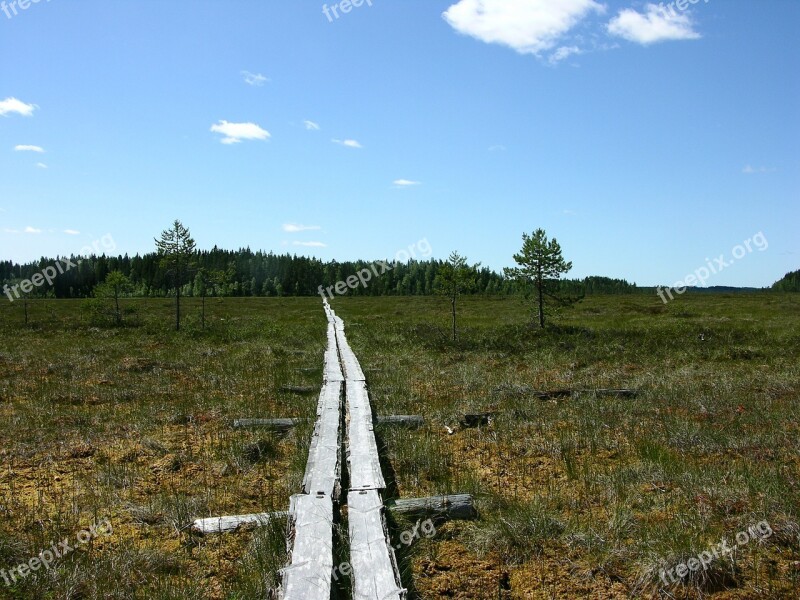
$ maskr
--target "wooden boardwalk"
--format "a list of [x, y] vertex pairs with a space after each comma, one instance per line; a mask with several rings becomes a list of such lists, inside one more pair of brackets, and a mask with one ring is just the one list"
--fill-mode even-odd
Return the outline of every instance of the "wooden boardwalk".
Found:
[[[317, 416], [301, 493], [292, 497], [289, 505], [291, 560], [283, 572], [282, 598], [286, 600], [326, 600], [331, 598], [334, 571], [351, 574], [353, 600], [402, 600], [405, 595], [387, 527], [381, 491], [385, 488], [373, 426], [373, 415], [363, 371], [345, 336], [343, 323], [324, 300], [328, 322], [323, 381], [317, 408]], [[343, 499], [348, 508], [349, 561], [334, 567], [334, 517], [340, 510]], [[346, 449], [346, 461], [350, 484], [344, 499], [341, 491], [342, 446]]]

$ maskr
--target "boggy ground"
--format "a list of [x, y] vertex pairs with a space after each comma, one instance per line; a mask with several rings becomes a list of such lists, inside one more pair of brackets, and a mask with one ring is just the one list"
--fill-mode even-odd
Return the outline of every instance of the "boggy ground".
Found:
[[[800, 387], [800, 299], [797, 295], [683, 296], [665, 306], [654, 296], [591, 297], [557, 317], [544, 332], [528, 326], [529, 309], [516, 298], [465, 298], [459, 305], [459, 340], [449, 340], [449, 304], [442, 298], [336, 298], [331, 305], [346, 322], [348, 337], [367, 374], [377, 414], [424, 414], [427, 426], [418, 431], [378, 428], [393, 494], [404, 497], [471, 491], [482, 515], [476, 522], [437, 524], [436, 535], [418, 541], [400, 557], [411, 593], [421, 598], [797, 598], [800, 594], [798, 391]], [[0, 598], [178, 598], [241, 599], [267, 596], [285, 559], [284, 525], [201, 540], [189, 534], [188, 525], [194, 517], [287, 509], [288, 497], [300, 488], [316, 398], [287, 390], [285, 386], [320, 386], [326, 321], [318, 298], [209, 299], [206, 331], [199, 327], [199, 303], [188, 301], [184, 331], [171, 331], [169, 300], [127, 300], [126, 327], [99, 325], [80, 300], [32, 302], [30, 326], [22, 324], [22, 307], [0, 302], [0, 569], [9, 570], [63, 538], [73, 539], [93, 522], [108, 518], [114, 530], [10, 586], [0, 577]], [[676, 583], [665, 573], [723, 541], [736, 547], [736, 534], [766, 522], [773, 535], [754, 538]], [[306, 422], [284, 437], [231, 429], [230, 420], [241, 416], [298, 417]], [[618, 388], [638, 388], [636, 398], [599, 396], [588, 391], [543, 401], [532, 390]], [[487, 426], [466, 429], [458, 424], [465, 412], [492, 412]]]

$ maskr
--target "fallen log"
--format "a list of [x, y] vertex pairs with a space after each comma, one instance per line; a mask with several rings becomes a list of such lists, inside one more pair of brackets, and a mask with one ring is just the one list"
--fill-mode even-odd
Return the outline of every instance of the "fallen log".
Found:
[[575, 394], [594, 394], [598, 396], [609, 396], [634, 397], [638, 394], [638, 390], [632, 389], [576, 389], [572, 390], [568, 389], [558, 389], [560, 390], [540, 391], [532, 391], [531, 395], [540, 399], [545, 400], [556, 398], [569, 397]]
[[281, 392], [286, 392], [293, 393], [301, 395], [308, 395], [319, 392], [319, 387], [307, 386], [283, 385], [280, 389]]
[[192, 523], [191, 529], [192, 533], [203, 535], [228, 533], [233, 532], [242, 527], [250, 526], [257, 527], [268, 525], [274, 519], [287, 517], [289, 512], [285, 512], [262, 513], [243, 515], [216, 517], [197, 519]]
[[474, 505], [474, 498], [469, 494], [459, 494], [455, 495], [436, 496], [421, 498], [398, 499], [386, 502], [386, 507], [394, 515], [401, 515], [409, 519], [419, 519], [434, 518], [452, 520], [471, 520], [477, 518], [478, 513]]
[[396, 426], [412, 428], [421, 428], [424, 424], [424, 418], [420, 415], [384, 415], [382, 416], [377, 416], [376, 419], [377, 424], [382, 425]]
[[[266, 419], [258, 418], [243, 418], [233, 420], [233, 428], [262, 428], [284, 433], [298, 425], [301, 419], [283, 418]], [[401, 426], [412, 428], [422, 427], [424, 424], [424, 418], [419, 415], [388, 415], [386, 416], [377, 416], [376, 421], [378, 425]]]
[[299, 419], [285, 418], [267, 419], [249, 418], [243, 419], [235, 419], [233, 422], [233, 428], [261, 428], [270, 430], [281, 433], [286, 433], [298, 424]]
[[[474, 505], [474, 500], [471, 494], [458, 494], [451, 495], [391, 500], [386, 503], [386, 508], [394, 515], [399, 515], [409, 519], [424, 519], [431, 518], [451, 520], [471, 520], [477, 518], [478, 513]], [[261, 513], [196, 519], [191, 526], [191, 532], [203, 535], [229, 533], [234, 532], [243, 527], [258, 527], [268, 525], [272, 520], [287, 517], [289, 513], [284, 512]]]
[[613, 396], [630, 397], [634, 397], [638, 395], [638, 390], [634, 389], [596, 389], [594, 390], [579, 390], [583, 393], [593, 393], [599, 396]]

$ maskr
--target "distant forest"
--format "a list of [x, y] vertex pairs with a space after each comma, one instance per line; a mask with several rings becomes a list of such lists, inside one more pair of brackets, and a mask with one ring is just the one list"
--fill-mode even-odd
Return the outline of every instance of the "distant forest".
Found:
[[[184, 286], [182, 292], [188, 296], [199, 296], [202, 288], [201, 269], [226, 273], [221, 283], [215, 284], [208, 295], [225, 296], [317, 296], [319, 286], [327, 287], [377, 263], [377, 261], [331, 262], [296, 255], [253, 252], [249, 248], [232, 251], [215, 248], [209, 251], [199, 251], [194, 254], [195, 281]], [[104, 255], [72, 260], [76, 265], [54, 279], [53, 285], [34, 289], [30, 297], [89, 298], [95, 286], [103, 282], [110, 272], [120, 271], [132, 281], [132, 290], [125, 295], [139, 297], [164, 297], [172, 294], [171, 281], [159, 265], [159, 256], [156, 252], [143, 255], [108, 257]], [[387, 261], [388, 269], [364, 287], [349, 290], [346, 294], [356, 296], [411, 295], [433, 295], [436, 291], [437, 275], [445, 262], [440, 260], [411, 261], [404, 263]], [[596, 276], [578, 280], [565, 279], [560, 282], [561, 292], [572, 295], [647, 293], [653, 288], [640, 288], [623, 280]], [[485, 267], [476, 270], [475, 294], [511, 294], [517, 291], [515, 283]], [[0, 284], [29, 278], [56, 263], [56, 259], [42, 259], [38, 261], [21, 265], [6, 261], [0, 261]], [[379, 274], [384, 267], [377, 266]]]
[[782, 279], [773, 284], [772, 289], [776, 291], [791, 292], [800, 292], [800, 269], [786, 274]]

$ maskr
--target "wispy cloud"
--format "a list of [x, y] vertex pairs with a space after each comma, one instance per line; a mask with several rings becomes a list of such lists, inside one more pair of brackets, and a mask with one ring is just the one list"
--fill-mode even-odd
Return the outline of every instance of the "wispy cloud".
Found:
[[36, 166], [41, 169], [48, 169], [48, 165], [42, 162], [37, 162]]
[[539, 55], [557, 46], [560, 40], [585, 18], [593, 12], [601, 13], [605, 12], [605, 6], [593, 0], [461, 0], [448, 8], [442, 15], [449, 25], [458, 32], [470, 36], [486, 43], [500, 44], [509, 47], [522, 54]]
[[580, 48], [576, 46], [563, 46], [559, 48], [549, 56], [548, 61], [552, 66], [574, 55], [579, 55], [583, 53]]
[[307, 130], [316, 131], [320, 130], [320, 126], [316, 122], [309, 120], [304, 120], [304, 125]]
[[394, 186], [403, 188], [408, 187], [414, 186], [421, 185], [422, 182], [405, 179], [398, 179], [393, 182]]
[[24, 152], [28, 151], [29, 152], [43, 153], [46, 151], [42, 147], [34, 145], [16, 145], [13, 150], [20, 152]]
[[310, 226], [299, 224], [292, 223], [282, 224], [282, 228], [284, 232], [293, 233], [308, 231], [321, 230], [321, 227], [316, 225], [310, 225]]
[[65, 234], [72, 235], [80, 235], [80, 231], [75, 230], [71, 229], [66, 229], [63, 231]]
[[37, 107], [36, 105], [25, 103], [13, 97], [10, 97], [0, 101], [0, 116], [4, 116], [9, 114], [16, 113], [25, 116], [31, 116]]
[[272, 137], [270, 133], [256, 124], [251, 122], [243, 123], [232, 123], [221, 119], [219, 123], [212, 125], [210, 130], [215, 133], [218, 133], [224, 136], [220, 143], [227, 144], [234, 144], [239, 143], [244, 140], [266, 140]]
[[742, 169], [742, 173], [750, 175], [755, 174], [761, 174], [773, 172], [777, 171], [777, 169], [773, 167], [767, 167], [763, 166], [759, 167], [754, 167], [748, 164]]
[[328, 246], [325, 243], [317, 241], [293, 241], [291, 245], [297, 246], [323, 248]]
[[245, 70], [240, 72], [245, 82], [249, 85], [254, 86], [261, 86], [265, 83], [269, 81], [269, 78], [259, 73], [257, 74]]
[[506, 147], [500, 144], [496, 144], [491, 146], [488, 148], [488, 151], [493, 152], [497, 152], [506, 151]]
[[620, 37], [639, 44], [646, 45], [664, 41], [679, 40], [693, 40], [702, 37], [694, 29], [694, 25], [689, 14], [667, 9], [662, 5], [650, 3], [645, 6], [645, 14], [629, 8], [621, 10], [607, 25], [607, 30], [609, 34]]
[[42, 233], [42, 230], [40, 229], [29, 226], [25, 226], [24, 233], [31, 234], [38, 234]]
[[362, 145], [358, 141], [351, 139], [340, 140], [334, 138], [331, 142], [350, 148], [361, 149]]

